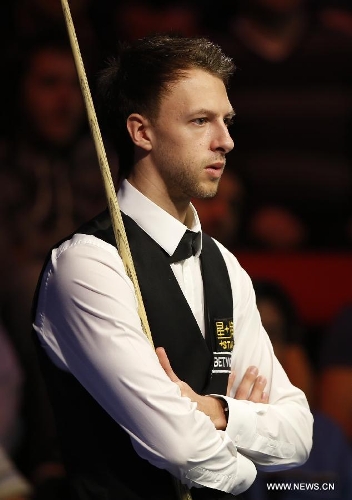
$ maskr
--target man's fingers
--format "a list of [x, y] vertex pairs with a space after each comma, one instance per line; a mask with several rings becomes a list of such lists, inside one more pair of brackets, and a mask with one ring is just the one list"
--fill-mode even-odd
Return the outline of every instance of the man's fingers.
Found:
[[268, 404], [269, 400], [269, 394], [267, 392], [263, 392], [261, 396], [261, 401], [259, 402], [263, 403]]
[[248, 398], [249, 401], [256, 402], [266, 402], [263, 399], [264, 391], [267, 381], [265, 378], [266, 377], [258, 376], [255, 381], [250, 395]]
[[179, 382], [180, 380], [177, 376], [172, 369], [172, 368], [165, 350], [163, 347], [157, 347], [155, 351], [158, 357], [159, 361], [160, 364], [171, 381], [175, 382]]
[[252, 386], [254, 383], [258, 375], [258, 369], [254, 366], [252, 366], [247, 369], [243, 378], [237, 389], [235, 396], [236, 399], [242, 400], [246, 400], [249, 398]]
[[235, 398], [241, 400], [248, 400], [257, 403], [268, 403], [269, 397], [268, 393], [264, 392], [267, 382], [266, 378], [262, 376], [258, 376], [258, 369], [254, 366], [252, 366], [247, 369], [243, 378], [235, 394]]
[[[268, 394], [264, 391], [267, 381], [264, 376], [258, 376], [258, 369], [254, 366], [252, 366], [247, 369], [243, 378], [237, 389], [235, 396], [235, 399], [247, 400], [258, 403], [268, 403]], [[174, 372], [172, 368], [165, 350], [163, 347], [159, 347], [155, 350], [160, 364], [171, 381], [177, 383], [181, 390], [182, 395], [189, 397], [193, 401], [197, 400], [193, 396], [193, 392], [188, 385], [181, 381]], [[231, 389], [234, 383], [236, 377], [235, 372], [230, 372], [228, 379], [226, 396], [230, 396]]]

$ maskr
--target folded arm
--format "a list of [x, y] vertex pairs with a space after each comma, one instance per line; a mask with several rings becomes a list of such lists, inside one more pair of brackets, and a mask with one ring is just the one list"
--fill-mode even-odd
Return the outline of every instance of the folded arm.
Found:
[[97, 401], [129, 435], [133, 446], [138, 455], [158, 468], [165, 469], [190, 487], [206, 486], [237, 495], [248, 488], [255, 479], [256, 469], [252, 461], [240, 454], [227, 434], [216, 429], [210, 418], [198, 409], [190, 399], [182, 397], [179, 387], [170, 381], [161, 366], [155, 351], [143, 332], [137, 310], [137, 304], [133, 286], [126, 274], [121, 260], [115, 248], [92, 236], [76, 235], [71, 242], [66, 242], [53, 253], [52, 261], [43, 280], [43, 286], [39, 297], [35, 328], [46, 352], [58, 367], [73, 374]]
[[[232, 359], [232, 369], [237, 375], [227, 400], [229, 409], [229, 416], [226, 431], [240, 452], [252, 459], [259, 469], [278, 470], [300, 465], [306, 461], [311, 451], [313, 419], [306, 397], [302, 391], [292, 385], [285, 372], [275, 356], [270, 340], [262, 325], [251, 280], [232, 254], [223, 250], [225, 259], [228, 265], [234, 296], [234, 333], [235, 343]], [[267, 380], [265, 390], [268, 394], [268, 403], [254, 402], [236, 395], [241, 381], [249, 366], [258, 367], [258, 373]]]

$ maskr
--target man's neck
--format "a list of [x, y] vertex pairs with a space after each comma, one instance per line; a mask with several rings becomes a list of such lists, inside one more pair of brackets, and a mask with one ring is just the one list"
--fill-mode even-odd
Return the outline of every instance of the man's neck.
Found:
[[190, 228], [193, 223], [193, 213], [190, 206], [190, 199], [180, 199], [176, 200], [171, 197], [165, 185], [154, 182], [152, 178], [148, 177], [144, 174], [139, 173], [138, 176], [134, 170], [127, 179], [131, 185], [154, 203], [185, 225]]

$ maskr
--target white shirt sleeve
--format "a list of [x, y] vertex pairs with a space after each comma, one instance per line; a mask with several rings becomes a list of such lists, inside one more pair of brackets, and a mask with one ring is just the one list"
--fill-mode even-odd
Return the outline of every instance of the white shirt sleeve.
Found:
[[292, 385], [282, 367], [274, 354], [270, 340], [262, 325], [251, 280], [232, 254], [219, 244], [228, 267], [234, 299], [234, 337], [235, 343], [232, 359], [232, 368], [237, 376], [230, 396], [233, 396], [247, 368], [253, 365], [259, 369], [259, 374], [267, 378], [265, 391], [269, 393], [269, 405], [240, 400], [236, 400], [232, 397], [226, 398], [229, 408], [229, 417], [226, 431], [240, 452], [254, 461], [259, 469], [278, 470], [302, 464], [307, 460], [312, 446], [312, 438], [313, 418], [304, 393]]
[[247, 489], [255, 479], [256, 469], [252, 461], [238, 451], [229, 433], [216, 430], [209, 417], [196, 409], [196, 404], [181, 395], [178, 386], [170, 381], [159, 364], [156, 354], [142, 330], [133, 286], [126, 274], [116, 248], [92, 236], [78, 234], [54, 251], [43, 278], [34, 327], [49, 356], [58, 367], [72, 373], [96, 400], [129, 435], [133, 446], [138, 454], [155, 466], [167, 470], [190, 487], [206, 486], [237, 495]]

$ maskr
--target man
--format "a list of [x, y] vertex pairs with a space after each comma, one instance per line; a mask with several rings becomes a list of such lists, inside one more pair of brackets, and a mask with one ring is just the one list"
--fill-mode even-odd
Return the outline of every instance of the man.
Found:
[[[190, 202], [191, 197], [214, 197], [225, 163], [225, 156], [234, 147], [228, 129], [234, 114], [225, 89], [235, 66], [218, 47], [207, 40], [155, 35], [122, 47], [118, 56], [103, 73], [99, 84], [103, 119], [118, 150], [120, 164], [118, 197], [153, 339], [153, 347], [142, 330], [135, 292], [117, 250], [108, 213], [103, 213], [53, 250], [43, 274], [38, 292], [34, 329], [46, 354], [42, 356], [63, 448], [73, 499], [176, 499], [172, 476], [190, 488], [193, 499], [231, 499], [250, 487], [256, 475], [256, 466], [274, 470], [298, 465], [308, 458], [312, 437], [312, 418], [304, 393], [292, 386], [273, 353], [270, 342], [261, 324], [250, 279], [230, 252], [201, 232], [200, 222]], [[184, 243], [182, 236], [190, 232], [193, 242]], [[182, 246], [189, 250], [189, 258], [180, 254]]]

